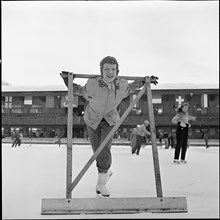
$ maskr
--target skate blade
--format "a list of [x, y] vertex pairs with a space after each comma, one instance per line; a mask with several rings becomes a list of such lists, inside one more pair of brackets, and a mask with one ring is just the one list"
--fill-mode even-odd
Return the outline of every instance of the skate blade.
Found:
[[102, 195], [100, 191], [96, 191], [96, 196], [100, 198], [109, 198], [111, 196], [109, 195]]

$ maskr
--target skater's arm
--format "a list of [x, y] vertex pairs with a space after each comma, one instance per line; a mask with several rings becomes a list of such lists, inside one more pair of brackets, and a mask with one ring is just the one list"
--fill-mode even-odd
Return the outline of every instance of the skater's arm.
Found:
[[[137, 90], [141, 89], [146, 83], [146, 81], [144, 80], [136, 80], [130, 83], [128, 83], [128, 85], [127, 89], [124, 94], [124, 98], [125, 98], [136, 91]], [[152, 83], [156, 85], [157, 85], [158, 81], [157, 83], [158, 77], [154, 76], [151, 76], [150, 79], [150, 83]]]
[[143, 123], [139, 129], [139, 135], [144, 136], [151, 136], [151, 133], [147, 130], [145, 125]]
[[145, 127], [145, 131], [146, 135], [145, 135], [147, 139], [147, 136], [151, 136], [151, 134]]
[[179, 124], [180, 124], [179, 118], [180, 119], [179, 115], [178, 114], [174, 116], [171, 120], [171, 122], [178, 125]]
[[[189, 123], [185, 121], [185, 118], [181, 118], [182, 117], [178, 114], [174, 116], [171, 120], [171, 122], [179, 126], [184, 127], [189, 127], [187, 128], [191, 127], [191, 123], [190, 125]], [[182, 119], [182, 121], [180, 120]]]
[[[75, 83], [73, 83], [73, 93], [74, 95], [83, 96], [84, 94], [84, 87]], [[63, 80], [64, 82], [68, 89], [68, 77], [64, 77]], [[73, 74], [73, 80], [75, 78]]]
[[[145, 85], [146, 81], [134, 80], [136, 81], [134, 81], [131, 83], [129, 83], [130, 88], [133, 90], [137, 90], [141, 88]], [[158, 84], [157, 79], [158, 81], [158, 77], [154, 76], [151, 76], [150, 79], [150, 83], [157, 85]]]

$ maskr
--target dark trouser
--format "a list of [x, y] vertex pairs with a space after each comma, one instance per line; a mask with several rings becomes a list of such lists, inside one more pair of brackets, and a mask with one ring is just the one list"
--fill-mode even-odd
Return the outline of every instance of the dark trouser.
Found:
[[13, 142], [12, 147], [14, 147], [15, 146], [16, 148], [17, 142], [16, 138]]
[[188, 134], [188, 128], [186, 127], [187, 128], [178, 127], [177, 132], [176, 130], [176, 134], [177, 144], [175, 150], [174, 159], [179, 159], [180, 151], [181, 149], [181, 159], [184, 160], [185, 160], [185, 157], [187, 148]]
[[12, 147], [16, 147], [18, 144], [20, 146], [19, 142], [20, 140], [16, 138], [13, 143], [12, 146]]
[[21, 144], [21, 140], [19, 139], [17, 142], [19, 147]]
[[[101, 121], [96, 130], [95, 130], [88, 126], [87, 127], [89, 138], [92, 146], [93, 152], [95, 152], [101, 144], [105, 138], [109, 133], [113, 127], [114, 126], [109, 126], [109, 124], [104, 120], [105, 121]], [[96, 165], [99, 173], [106, 173], [110, 167], [112, 162], [111, 151], [111, 146], [113, 138], [114, 135], [113, 135], [100, 153], [96, 159]]]
[[175, 148], [175, 141], [173, 137], [170, 139], [170, 142], [171, 148]]
[[208, 140], [205, 140], [206, 149], [207, 148], [209, 147], [208, 142]]
[[132, 150], [132, 154], [136, 152], [137, 156], [139, 153], [141, 148], [142, 142], [142, 136], [138, 135], [137, 135], [136, 139], [136, 143], [133, 149]]
[[165, 149], [169, 149], [169, 142], [168, 138], [164, 138], [165, 148]]

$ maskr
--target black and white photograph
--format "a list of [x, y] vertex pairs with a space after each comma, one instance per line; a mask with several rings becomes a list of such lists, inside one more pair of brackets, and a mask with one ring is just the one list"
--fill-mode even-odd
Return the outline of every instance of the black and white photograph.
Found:
[[83, 0], [75, 1], [1, 1], [1, 37], [2, 129], [1, 133], [2, 145], [2, 219], [117, 219], [176, 218], [219, 218], [219, 1], [174, 1], [170, 0], [114, 1]]

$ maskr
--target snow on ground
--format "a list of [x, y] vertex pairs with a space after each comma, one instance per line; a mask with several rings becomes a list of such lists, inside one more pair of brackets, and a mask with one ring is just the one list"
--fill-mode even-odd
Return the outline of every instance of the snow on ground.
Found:
[[[98, 215], [41, 215], [41, 206], [42, 198], [65, 198], [66, 194], [66, 148], [63, 144], [60, 148], [56, 145], [25, 144], [16, 148], [11, 148], [11, 144], [2, 144], [2, 219], [71, 219], [125, 218], [219, 218], [219, 147], [212, 147], [207, 149], [204, 147], [189, 147], [186, 158], [189, 164], [175, 165], [172, 163], [173, 159], [174, 149], [166, 149], [158, 147], [159, 159], [163, 193], [163, 197], [186, 197], [188, 209], [188, 213], [150, 213]], [[111, 169], [113, 171], [113, 175], [107, 184], [107, 187], [111, 193], [111, 197], [156, 197], [156, 188], [154, 174], [152, 150], [149, 145], [142, 149], [139, 156], [130, 154], [130, 146], [112, 146], [113, 161]], [[72, 197], [79, 197], [84, 198], [95, 197], [95, 188], [97, 177], [96, 167], [94, 162], [73, 191]], [[92, 155], [92, 148], [88, 145], [73, 146], [73, 180], [78, 174]]]

